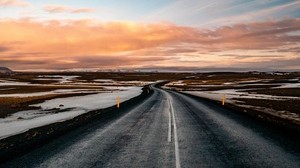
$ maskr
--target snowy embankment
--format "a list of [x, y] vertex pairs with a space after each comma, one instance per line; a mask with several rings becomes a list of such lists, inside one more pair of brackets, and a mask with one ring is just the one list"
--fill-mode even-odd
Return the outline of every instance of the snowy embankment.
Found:
[[38, 110], [21, 111], [10, 116], [6, 118], [0, 119], [0, 139], [28, 131], [30, 129], [68, 120], [80, 115], [88, 112], [94, 110], [107, 108], [115, 105], [118, 95], [120, 98], [121, 102], [123, 102], [139, 95], [142, 93], [142, 87], [122, 87], [122, 90], [117, 90], [112, 92], [106, 93], [100, 93], [83, 96], [79, 96], [63, 98], [58, 98], [46, 101], [42, 103], [38, 104], [31, 105], [31, 106], [40, 107], [42, 108]]
[[[279, 100], [300, 99], [299, 97], [289, 96], [279, 96], [262, 94], [258, 94], [254, 92], [251, 92], [251, 90], [260, 89], [258, 88], [250, 88], [252, 86], [257, 86], [261, 85], [262, 87], [265, 85], [274, 85], [274, 87], [269, 87], [274, 89], [279, 88], [300, 88], [300, 78], [294, 78], [296, 79], [291, 79], [287, 81], [299, 81], [299, 83], [263, 83], [266, 81], [271, 81], [269, 80], [251, 80], [240, 82], [227, 82], [222, 84], [224, 85], [215, 85], [192, 83], [187, 84], [182, 81], [183, 80], [177, 81], [169, 82], [166, 86], [162, 87], [166, 89], [170, 89], [174, 88], [178, 90], [182, 90], [181, 89], [177, 89], [178, 86], [190, 86], [190, 88], [192, 88], [196, 86], [198, 87], [194, 90], [182, 91], [181, 92], [189, 94], [196, 96], [205, 98], [217, 101], [221, 101], [223, 96], [225, 95], [226, 97], [226, 102], [230, 103], [234, 103], [238, 100], [233, 100], [236, 99], [244, 98], [251, 99], [258, 99]], [[204, 89], [211, 88], [216, 88], [221, 87], [224, 86], [230, 86], [234, 87], [249, 86], [249, 88], [240, 89], [223, 89], [211, 91], [207, 91]], [[281, 85], [282, 86], [277, 86], [277, 85]]]
[[[244, 100], [250, 99], [259, 101], [262, 100], [266, 100], [273, 101], [275, 105], [276, 101], [292, 101], [290, 100], [299, 101], [300, 99], [300, 98], [296, 96], [278, 96], [274, 95], [258, 94], [256, 93], [251, 91], [251, 89], [221, 89], [223, 90], [209, 91], [183, 91], [181, 92], [186, 93], [192, 95], [217, 101], [222, 101], [223, 96], [225, 96], [226, 97], [225, 102], [238, 107], [242, 108], [251, 109], [265, 113], [267, 113], [278, 117], [300, 122], [300, 114], [290, 111], [289, 110], [287, 105], [285, 110], [278, 110], [270, 107], [264, 106], [260, 106], [249, 104], [244, 103], [243, 99]], [[274, 89], [292, 88], [296, 89], [300, 87], [300, 83], [281, 83], [280, 82], [281, 86], [271, 87]], [[251, 84], [247, 85], [251, 86]]]
[[239, 98], [258, 99], [277, 100], [300, 99], [299, 97], [287, 96], [277, 96], [271, 95], [259, 94], [243, 92], [242, 93], [243, 89], [223, 89], [225, 90], [211, 91], [184, 91], [182, 92], [190, 94], [192, 95], [209, 99], [217, 101], [222, 101], [222, 98], [224, 94], [226, 97], [226, 102], [230, 103], [234, 103], [237, 101], [233, 99], [237, 99]]

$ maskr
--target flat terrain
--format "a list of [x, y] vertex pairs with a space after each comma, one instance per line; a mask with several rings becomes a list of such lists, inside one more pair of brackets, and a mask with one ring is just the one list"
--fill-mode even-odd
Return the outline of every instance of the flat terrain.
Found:
[[166, 91], [154, 88], [154, 94], [136, 107], [114, 117], [105, 119], [73, 131], [59, 138], [48, 144], [12, 161], [8, 162], [0, 166], [5, 168], [14, 167], [127, 167], [280, 167], [300, 167], [300, 150], [299, 137], [269, 126], [264, 123], [259, 121], [223, 108], [207, 101], [197, 100], [187, 96], [170, 91]]
[[37, 108], [31, 106], [45, 101], [60, 98], [79, 96], [104, 92], [110, 92], [118, 90], [122, 87], [138, 86], [142, 86], [150, 82], [161, 80], [175, 80], [191, 75], [188, 73], [152, 73], [126, 72], [35, 72], [23, 72], [21, 73], [14, 73], [10, 75], [0, 74], [0, 119], [10, 116], [19, 111], [32, 110]]
[[118, 98], [120, 103], [139, 95], [142, 91], [142, 87], [147, 84], [152, 83], [148, 80], [141, 80], [152, 75], [156, 76], [156, 74], [149, 74], [149, 75], [133, 73], [84, 73], [78, 72], [76, 73], [66, 72], [63, 73], [13, 73], [9, 75], [0, 75], [0, 139], [18, 134], [30, 129], [46, 125], [71, 119], [77, 116], [94, 110], [106, 108], [115, 105]]
[[233, 73], [234, 72], [223, 73], [211, 73], [195, 74], [187, 78], [179, 80], [174, 80], [166, 84], [164, 88], [190, 94], [215, 101], [221, 102], [224, 96], [226, 104], [241, 112], [245, 111], [248, 113], [258, 113], [267, 114], [297, 123], [300, 127], [300, 113], [299, 109], [300, 97], [300, 72], [294, 72], [290, 73], [276, 72], [269, 73], [263, 72]]
[[[34, 148], [23, 155], [4, 163], [0, 167], [132, 167], [285, 167], [300, 167], [300, 134], [293, 129], [298, 127], [300, 122], [299, 103], [300, 73], [260, 73], [256, 72], [240, 73], [129, 73], [114, 72], [110, 73], [98, 72], [69, 72], [55, 73], [18, 73], [0, 77], [0, 128], [1, 148], [12, 149], [5, 140], [10, 138], [18, 142], [24, 141], [22, 137], [31, 138], [35, 141], [36, 136], [44, 137], [35, 130], [41, 130], [46, 134], [55, 132], [52, 127], [59, 130], [77, 121], [76, 116], [86, 123], [54, 137], [44, 145], [38, 148]], [[134, 103], [135, 99], [129, 108], [125, 108], [119, 113], [110, 113], [93, 122], [85, 121], [86, 116], [91, 116], [97, 110], [115, 106], [118, 99], [122, 102], [128, 100], [141, 94], [144, 85], [151, 85], [154, 92], [143, 89], [143, 93], [147, 93], [138, 103]], [[221, 98], [226, 95], [226, 103], [224, 107], [220, 105]], [[162, 88], [155, 87], [153, 83], [162, 83]], [[13, 147], [19, 143], [12, 143]]]

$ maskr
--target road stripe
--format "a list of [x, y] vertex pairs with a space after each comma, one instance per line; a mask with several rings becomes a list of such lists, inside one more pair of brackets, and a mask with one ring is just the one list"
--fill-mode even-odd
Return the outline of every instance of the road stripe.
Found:
[[174, 136], [175, 152], [175, 156], [176, 168], [181, 168], [180, 158], [179, 151], [178, 137], [177, 133], [177, 129], [175, 113], [173, 107], [172, 103], [172, 99], [170, 95], [166, 91], [162, 90], [161, 91], [166, 95], [169, 105], [169, 123], [168, 138], [168, 142], [171, 142], [171, 131], [172, 129], [171, 124], [173, 121], [174, 132]]
[[171, 128], [172, 124], [171, 117], [172, 119], [171, 112], [171, 105], [170, 98], [168, 102], [169, 104], [169, 120], [168, 135], [168, 142], [171, 142], [172, 141], [171, 137], [171, 133], [172, 127]]
[[180, 162], [179, 147], [178, 141], [177, 130], [176, 122], [175, 111], [174, 113], [172, 102], [171, 97], [169, 97], [170, 105], [171, 108], [170, 108], [172, 115], [173, 121], [174, 131], [174, 135], [175, 151], [176, 167], [176, 168], [180, 168], [181, 167]]

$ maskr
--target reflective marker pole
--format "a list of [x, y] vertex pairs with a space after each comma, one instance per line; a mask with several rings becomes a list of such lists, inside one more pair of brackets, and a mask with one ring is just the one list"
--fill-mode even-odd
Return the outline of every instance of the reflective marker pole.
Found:
[[225, 94], [223, 94], [222, 99], [222, 103], [223, 107], [225, 105], [225, 101], [226, 97]]
[[120, 96], [118, 96], [117, 99], [117, 108], [121, 107], [120, 106]]

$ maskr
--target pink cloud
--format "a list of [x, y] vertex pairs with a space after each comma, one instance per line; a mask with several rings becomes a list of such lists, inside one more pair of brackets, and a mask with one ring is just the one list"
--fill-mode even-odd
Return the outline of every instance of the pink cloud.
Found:
[[25, 7], [30, 5], [30, 3], [22, 0], [0, 0], [0, 8], [1, 6], [6, 7], [10, 6], [21, 7]]
[[44, 11], [51, 13], [88, 13], [95, 12], [95, 9], [91, 8], [74, 8], [66, 6], [58, 5], [46, 5], [43, 7]]
[[[0, 21], [0, 53], [1, 51], [0, 59], [2, 64], [27, 68], [31, 66], [35, 68], [52, 68], [64, 66], [68, 68], [81, 67], [98, 67], [96, 65], [110, 67], [133, 67], [150, 66], [154, 65], [159, 66], [202, 66], [241, 65], [243, 62], [251, 64], [265, 60], [269, 60], [275, 62], [284, 59], [288, 60], [296, 58], [300, 56], [295, 48], [300, 42], [300, 35], [294, 32], [300, 31], [300, 19], [290, 19], [279, 21], [262, 22], [220, 27], [214, 30], [180, 26], [174, 24], [158, 23], [148, 24], [121, 22], [113, 22], [105, 23], [94, 20], [37, 21], [25, 20], [4, 20]], [[45, 64], [41, 64], [44, 60]]]

